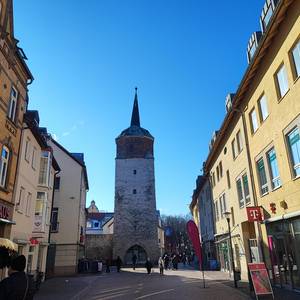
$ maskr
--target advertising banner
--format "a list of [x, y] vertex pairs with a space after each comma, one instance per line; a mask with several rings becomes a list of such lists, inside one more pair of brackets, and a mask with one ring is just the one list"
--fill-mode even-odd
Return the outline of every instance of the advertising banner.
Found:
[[274, 299], [273, 292], [270, 282], [268, 273], [264, 263], [248, 263], [248, 265], [251, 277], [255, 292], [256, 296], [262, 295], [266, 295], [271, 294]]
[[250, 222], [254, 222], [256, 221], [261, 222], [263, 219], [262, 211], [261, 207], [257, 206], [259, 207], [248, 207], [246, 208], [247, 210], [248, 221]]
[[198, 228], [194, 221], [191, 220], [187, 222], [187, 230], [189, 237], [192, 242], [195, 253], [199, 260], [200, 267], [202, 270], [202, 251], [200, 241], [199, 233]]

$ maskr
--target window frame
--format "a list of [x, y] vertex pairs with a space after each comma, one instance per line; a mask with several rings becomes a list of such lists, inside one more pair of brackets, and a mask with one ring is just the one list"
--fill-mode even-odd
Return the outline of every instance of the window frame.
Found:
[[31, 211], [32, 197], [32, 193], [29, 192], [27, 193], [26, 202], [25, 215], [29, 217], [31, 216]]
[[19, 190], [18, 197], [18, 202], [16, 204], [16, 209], [19, 213], [23, 213], [25, 198], [25, 193], [26, 191], [24, 187], [22, 185]]
[[[11, 89], [9, 101], [7, 116], [14, 124], [16, 120], [17, 111], [18, 101], [18, 91], [12, 84]], [[16, 94], [16, 96], [13, 96], [12, 94], [13, 90]], [[14, 106], [11, 105], [14, 103]]]
[[[252, 134], [255, 134], [259, 127], [259, 126], [256, 110], [254, 106], [249, 113], [249, 115], [251, 131]], [[252, 115], [253, 117], [253, 113], [255, 114], [256, 124], [257, 128], [256, 126], [256, 129], [254, 129], [254, 125]]]
[[[240, 175], [236, 177], [235, 181], [236, 183], [237, 193], [237, 197], [239, 204], [239, 208], [241, 209], [251, 204], [251, 189], [249, 183], [249, 179], [248, 174], [246, 170], [244, 170]], [[245, 183], [244, 178], [246, 177], [247, 179], [247, 186], [249, 194], [246, 197], [245, 190]], [[238, 184], [240, 183], [241, 191], [241, 195], [239, 192], [239, 188]], [[239, 197], [242, 196], [241, 198]]]
[[[274, 77], [276, 89], [278, 100], [279, 101], [287, 94], [290, 88], [289, 85], [288, 75], [286, 66], [283, 61], [277, 69], [274, 75]], [[281, 70], [285, 70], [284, 71], [286, 78], [287, 89], [282, 93], [282, 91], [279, 83], [278, 76], [278, 75]]]
[[285, 134], [285, 138], [287, 145], [288, 154], [290, 167], [291, 169], [292, 177], [293, 179], [298, 178], [300, 177], [300, 172], [298, 175], [295, 167], [300, 168], [300, 167], [299, 163], [295, 164], [293, 155], [291, 149], [292, 151], [291, 146], [289, 142], [289, 138], [288, 137], [293, 131], [298, 130], [299, 136], [300, 134], [300, 127], [297, 125], [296, 125]]
[[[290, 66], [291, 64], [293, 78], [295, 82], [300, 76], [300, 37], [298, 37], [292, 46], [289, 52]], [[297, 48], [299, 48], [299, 67], [298, 65], [299, 70], [297, 70], [297, 67], [293, 53], [293, 51]]]
[[[3, 145], [1, 149], [0, 162], [0, 188], [6, 189], [8, 183], [9, 173], [9, 169], [11, 156], [11, 152], [10, 148], [6, 145]], [[4, 157], [3, 155], [3, 151], [6, 151], [7, 155], [7, 157]]]
[[[258, 106], [259, 113], [260, 123], [262, 123], [268, 118], [269, 114], [267, 99], [267, 98], [265, 94], [262, 94], [259, 98], [257, 102]], [[263, 98], [265, 101], [265, 105], [266, 111], [267, 113], [265, 117], [264, 116], [262, 108], [262, 105], [261, 105]]]
[[[278, 163], [277, 156], [276, 152], [274, 147], [272, 147], [266, 151], [266, 157], [268, 164], [270, 180], [271, 185], [272, 189], [273, 190], [274, 190], [282, 186], [281, 180]], [[278, 171], [278, 176], [273, 178], [273, 171], [269, 154], [272, 151], [274, 151], [275, 156], [276, 160], [276, 163]], [[273, 182], [277, 180], [279, 181], [279, 185], [275, 186]]]

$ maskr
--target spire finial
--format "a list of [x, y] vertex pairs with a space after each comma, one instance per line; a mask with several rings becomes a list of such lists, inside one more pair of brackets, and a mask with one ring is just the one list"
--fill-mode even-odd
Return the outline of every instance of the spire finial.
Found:
[[131, 120], [131, 126], [136, 126], [140, 127], [140, 122], [139, 113], [138, 102], [137, 91], [137, 87], [135, 87], [135, 95], [133, 108]]

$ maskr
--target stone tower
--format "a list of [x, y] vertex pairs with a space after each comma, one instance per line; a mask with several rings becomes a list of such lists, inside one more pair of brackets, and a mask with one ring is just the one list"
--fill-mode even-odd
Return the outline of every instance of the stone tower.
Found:
[[115, 176], [115, 205], [114, 224], [113, 253], [114, 259], [119, 255], [124, 264], [131, 264], [133, 254], [136, 254], [139, 263], [144, 263], [148, 256], [154, 262], [156, 262], [160, 253], [158, 241], [158, 218], [156, 209], [154, 163], [153, 148], [154, 138], [147, 130], [140, 127], [140, 121], [137, 94], [137, 89], [136, 89], [130, 127], [123, 131], [116, 139], [117, 150]]

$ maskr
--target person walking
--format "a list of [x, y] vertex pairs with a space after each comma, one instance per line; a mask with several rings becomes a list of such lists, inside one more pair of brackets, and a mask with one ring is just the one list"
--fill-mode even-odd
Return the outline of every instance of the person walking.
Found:
[[106, 273], [110, 273], [110, 263], [109, 259], [106, 259]]
[[169, 266], [169, 255], [167, 254], [165, 254], [164, 258], [164, 262], [165, 270], [168, 270]]
[[161, 256], [160, 258], [159, 256], [158, 264], [160, 272], [160, 275], [163, 275], [164, 271], [164, 261]]
[[132, 258], [133, 270], [135, 270], [137, 259], [137, 255], [135, 254], [133, 254]]
[[147, 268], [147, 273], [150, 274], [151, 272], [152, 266], [152, 262], [151, 264], [150, 258], [147, 258], [147, 260], [145, 264], [146, 270]]
[[117, 271], [118, 272], [120, 272], [121, 267], [122, 263], [122, 261], [120, 257], [118, 256], [116, 261]]
[[35, 290], [33, 286], [33, 282], [24, 272], [26, 264], [26, 259], [24, 255], [20, 255], [12, 259], [9, 267], [8, 274], [10, 276], [4, 279], [0, 282], [0, 300], [33, 300], [33, 295]]

